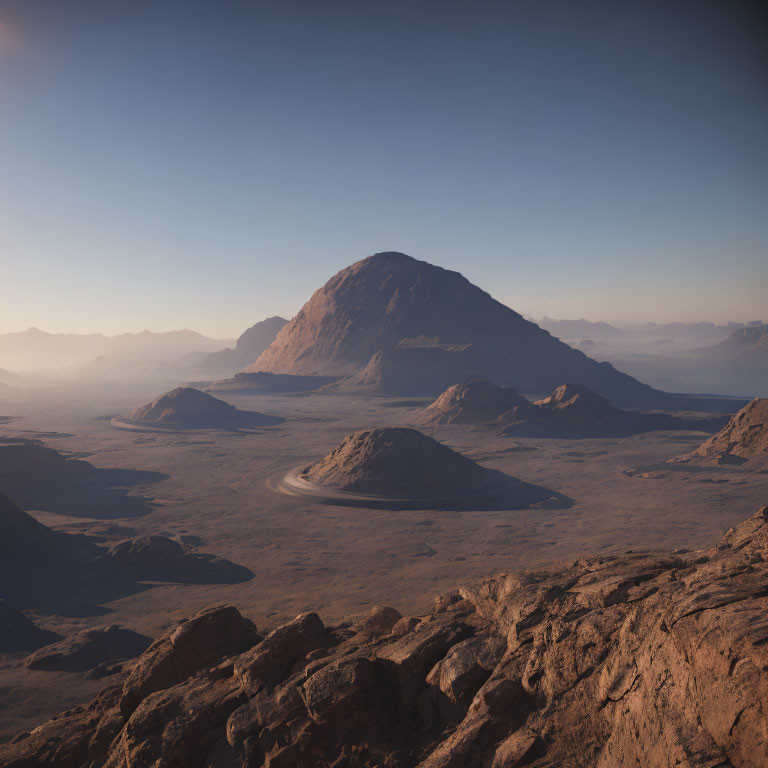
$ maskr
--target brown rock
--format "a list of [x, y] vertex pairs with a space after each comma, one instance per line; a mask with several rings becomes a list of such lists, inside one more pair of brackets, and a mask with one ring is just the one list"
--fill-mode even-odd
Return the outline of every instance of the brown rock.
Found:
[[[90, 706], [74, 708], [0, 749], [2, 766], [74, 768], [201, 765], [210, 768], [286, 766], [293, 768], [514, 768], [518, 766], [592, 768], [641, 765], [645, 768], [720, 766], [763, 768], [768, 762], [766, 727], [768, 686], [768, 506], [726, 534], [718, 546], [706, 552], [679, 552], [674, 555], [632, 554], [580, 559], [569, 567], [498, 576], [461, 590], [461, 598], [439, 601], [436, 610], [397, 635], [394, 611], [375, 610], [369, 633], [348, 626], [327, 629], [315, 614], [303, 614], [246, 651], [255, 631], [231, 608], [185, 622], [173, 648], [172, 633], [151, 646], [123, 679], [122, 696], [131, 693], [135, 705], [120, 709], [121, 687], [108, 688]], [[447, 713], [440, 705], [440, 696], [457, 708]]]
[[676, 398], [642, 384], [604, 363], [598, 363], [557, 339], [496, 300], [458, 274], [396, 252], [384, 252], [368, 257], [340, 271], [316, 292], [247, 371], [305, 375], [348, 376], [357, 385], [401, 393], [436, 394], [458, 382], [484, 377], [529, 392], [549, 391], [565, 379], [585, 384], [616, 401], [636, 407], [662, 407]]
[[260, 638], [253, 623], [242, 617], [235, 607], [227, 606], [203, 611], [153, 643], [141, 657], [124, 682], [120, 706], [122, 713], [129, 715], [150, 693], [168, 688], [185, 680], [197, 672], [211, 666], [226, 656], [237, 654], [256, 644]]
[[735, 414], [722, 429], [692, 452], [680, 457], [674, 461], [696, 464], [746, 465], [750, 468], [760, 469], [768, 466], [768, 398], [756, 398]]

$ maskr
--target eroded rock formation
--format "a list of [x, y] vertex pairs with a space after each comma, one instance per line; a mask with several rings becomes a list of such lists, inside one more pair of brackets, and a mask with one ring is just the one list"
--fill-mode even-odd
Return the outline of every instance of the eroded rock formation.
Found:
[[480, 379], [454, 385], [444, 392], [419, 415], [418, 422], [424, 425], [464, 424], [468, 425], [501, 424], [507, 421], [518, 421], [535, 415], [535, 409], [530, 402], [513, 388], [496, 386], [485, 380]]
[[10, 768], [31, 766], [132, 768], [136, 767], [275, 768], [512, 768], [523, 765], [538, 768], [614, 768], [618, 766], [763, 768], [768, 761], [765, 707], [768, 697], [768, 510], [767, 506], [732, 530], [712, 550], [668, 554], [633, 553], [580, 559], [567, 568], [497, 576], [437, 599], [432, 614], [402, 618], [395, 609], [380, 607], [352, 623], [326, 627], [315, 613], [307, 613], [263, 636], [233, 608], [215, 608], [194, 617], [155, 642], [116, 683], [103, 690], [91, 704], [67, 712], [0, 749], [0, 761]]
[[723, 428], [694, 451], [675, 460], [681, 462], [699, 464], [745, 465], [759, 469], [768, 467], [768, 398], [755, 398], [733, 416]]

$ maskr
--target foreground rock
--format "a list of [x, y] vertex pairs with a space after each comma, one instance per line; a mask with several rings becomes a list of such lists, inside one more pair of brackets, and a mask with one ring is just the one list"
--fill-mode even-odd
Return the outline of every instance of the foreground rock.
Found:
[[217, 608], [200, 614], [155, 642], [117, 683], [105, 689], [91, 704], [71, 710], [0, 749], [0, 763], [11, 768], [30, 766], [129, 768], [133, 766], [231, 768], [264, 767], [512, 768], [516, 766], [590, 768], [642, 765], [646, 768], [721, 766], [763, 768], [768, 761], [765, 725], [768, 684], [768, 506], [725, 535], [719, 546], [707, 551], [667, 555], [642, 553], [584, 558], [563, 569], [501, 575], [437, 599], [431, 615], [403, 619], [395, 610], [378, 606], [367, 617], [340, 627], [325, 626], [315, 613], [303, 614], [264, 637], [233, 608]]
[[[655, 390], [605, 363], [599, 363], [560, 341], [458, 274], [396, 252], [383, 252], [357, 262], [340, 271], [316, 292], [246, 372], [346, 377], [345, 385], [394, 394], [435, 395], [457, 382], [482, 377], [528, 392], [547, 392], [565, 380], [585, 384], [620, 405], [637, 408], [684, 408], [681, 397]], [[732, 405], [707, 401], [706, 406], [728, 412]]]
[[213, 396], [192, 387], [179, 387], [155, 398], [152, 402], [134, 410], [129, 416], [113, 418], [112, 423], [118, 426], [128, 426], [171, 429], [224, 428], [267, 426], [280, 423], [282, 419], [257, 412], [243, 411]]
[[386, 505], [414, 505], [420, 508], [487, 508], [518, 508], [544, 501], [564, 503], [564, 498], [546, 489], [523, 482], [500, 472], [483, 467], [432, 438], [410, 428], [394, 427], [359, 431], [348, 436], [323, 459], [301, 470], [287, 489], [305, 495], [328, 493], [327, 499], [365, 505], [378, 501]]
[[678, 458], [675, 462], [710, 465], [744, 465], [748, 468], [762, 469], [768, 467], [768, 399], [756, 398], [735, 414], [721, 430], [694, 451]]

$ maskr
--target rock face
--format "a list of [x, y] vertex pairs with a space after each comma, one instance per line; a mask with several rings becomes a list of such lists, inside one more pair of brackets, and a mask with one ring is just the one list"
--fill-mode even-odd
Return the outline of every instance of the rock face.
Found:
[[383, 495], [402, 495], [431, 497], [474, 486], [483, 479], [487, 471], [468, 458], [416, 430], [407, 428], [383, 428], [356, 432], [348, 436], [322, 460], [306, 468], [301, 475], [311, 482], [344, 491]]
[[237, 340], [235, 348], [228, 348], [208, 354], [197, 366], [201, 371], [205, 371], [234, 374], [254, 362], [259, 356], [272, 342], [280, 330], [289, 322], [282, 317], [274, 316], [259, 322], [247, 329]]
[[128, 417], [112, 420], [118, 424], [124, 422], [129, 425], [180, 428], [195, 428], [218, 427], [226, 428], [242, 426], [265, 426], [279, 423], [282, 419], [255, 412], [242, 411], [227, 403], [199, 390], [189, 387], [179, 387], [157, 397], [150, 403], [134, 410]]
[[151, 643], [150, 639], [129, 629], [116, 625], [85, 630], [71, 637], [43, 648], [32, 654], [26, 662], [26, 666], [31, 669], [49, 671], [67, 671], [71, 672], [91, 670], [105, 663], [134, 658], [144, 652]]
[[500, 387], [483, 380], [474, 380], [469, 382], [454, 385], [441, 394], [436, 401], [426, 408], [419, 416], [418, 423], [426, 425], [466, 424], [473, 425], [500, 423], [510, 420], [522, 420], [525, 414], [533, 413], [534, 409], [530, 402], [511, 387]]
[[493, 298], [458, 274], [393, 251], [374, 255], [343, 269], [318, 290], [278, 335], [271, 345], [246, 371], [350, 377], [349, 383], [394, 393], [435, 394], [460, 381], [483, 377], [500, 384], [509, 384], [524, 392], [546, 392], [565, 380], [586, 384], [617, 403], [635, 407], [663, 407], [671, 398], [617, 371], [607, 363], [598, 363], [560, 341]]
[[747, 465], [757, 468], [768, 467], [768, 399], [756, 398], [733, 416], [723, 428], [694, 451], [681, 457], [675, 461], [689, 463], [737, 465]]
[[209, 768], [340, 768], [515, 768], [607, 768], [636, 765], [652, 768], [718, 766], [764, 768], [768, 760], [766, 725], [768, 693], [768, 508], [763, 508], [708, 551], [667, 555], [640, 553], [580, 559], [568, 568], [500, 575], [436, 600], [432, 614], [407, 620], [378, 605], [367, 618], [337, 627], [325, 626], [315, 613], [304, 614], [263, 637], [233, 608], [214, 609], [190, 620], [155, 642], [117, 683], [105, 689], [90, 705], [71, 710], [0, 748], [0, 762], [8, 768], [102, 766], [111, 767], [200, 765]]

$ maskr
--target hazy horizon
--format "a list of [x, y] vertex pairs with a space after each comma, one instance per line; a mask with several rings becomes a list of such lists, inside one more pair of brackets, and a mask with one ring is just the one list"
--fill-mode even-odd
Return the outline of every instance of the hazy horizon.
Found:
[[768, 98], [764, 15], [753, 3], [578, 3], [521, 0], [506, 5], [309, 3], [232, 3], [223, 8], [198, 2], [111, 3], [0, 0], [0, 149], [3, 171], [0, 181], [0, 333], [38, 327], [51, 332], [103, 333], [190, 328], [216, 338], [230, 338], [270, 314], [290, 317], [334, 272], [375, 251], [398, 250], [461, 273], [520, 314], [624, 323], [761, 319], [768, 280]]

